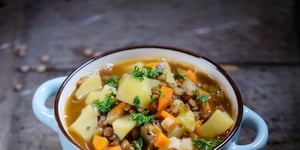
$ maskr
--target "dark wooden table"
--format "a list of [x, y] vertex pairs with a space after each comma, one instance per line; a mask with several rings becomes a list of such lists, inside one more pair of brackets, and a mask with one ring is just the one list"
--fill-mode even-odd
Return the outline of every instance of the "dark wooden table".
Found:
[[[84, 48], [90, 48], [97, 52], [133, 45], [166, 45], [189, 49], [198, 53], [205, 55], [223, 66], [237, 83], [244, 99], [244, 103], [264, 118], [268, 125], [270, 134], [266, 150], [299, 149], [300, 145], [300, 129], [298, 123], [300, 119], [300, 83], [299, 19], [299, 2], [290, 0], [260, 0], [250, 1], [230, 0], [226, 1], [218, 0], [202, 1], [198, 0], [169, 0], [165, 1], [153, 0], [149, 1], [133, 0], [113, 0], [94, 1], [68, 0], [63, 1], [13, 0], [0, 0], [0, 134], [0, 150], [29, 149], [60, 149], [58, 138], [55, 133], [41, 123], [34, 117], [31, 106], [32, 96], [37, 87], [44, 81], [67, 74], [90, 57], [83, 55]], [[239, 143], [248, 143], [254, 138], [254, 134], [249, 130], [244, 130]], [[47, 69], [43, 72], [39, 72], [35, 69], [41, 64], [46, 65]], [[15, 54], [27, 45], [25, 57]], [[40, 57], [47, 54], [50, 58], [50, 62], [41, 62]], [[21, 65], [28, 65], [30, 68], [28, 72], [20, 72]], [[24, 86], [18, 90], [13, 90], [18, 83]]]

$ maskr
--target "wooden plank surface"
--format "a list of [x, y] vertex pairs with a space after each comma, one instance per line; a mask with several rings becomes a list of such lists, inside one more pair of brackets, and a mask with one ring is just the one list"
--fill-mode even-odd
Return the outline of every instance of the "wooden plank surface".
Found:
[[[59, 141], [55, 133], [41, 123], [34, 117], [31, 106], [32, 95], [36, 88], [43, 82], [52, 78], [68, 74], [74, 68], [89, 58], [83, 55], [83, 48], [91, 48], [98, 52], [126, 46], [149, 44], [174, 46], [188, 49], [202, 54], [223, 65], [238, 85], [241, 91], [245, 104], [262, 116], [269, 126], [270, 134], [266, 150], [297, 149], [300, 145], [299, 127], [297, 123], [300, 117], [298, 112], [300, 95], [299, 90], [300, 62], [299, 39], [296, 30], [300, 30], [295, 21], [295, 1], [289, 0], [242, 1], [236, 0], [223, 1], [219, 0], [203, 1], [190, 0], [182, 1], [178, 0], [162, 1], [155, 0], [151, 1], [132, 0], [124, 1], [120, 0], [86, 1], [75, 0], [71, 1], [39, 1], [35, 0], [19, 1], [15, 0], [0, 4], [0, 14], [6, 14], [11, 11], [16, 12], [20, 15], [20, 20], [15, 26], [13, 17], [0, 15], [0, 67], [1, 71], [0, 76], [1, 89], [0, 98], [0, 149], [40, 149], [44, 150], [51, 149], [60, 149]], [[12, 48], [17, 50], [23, 43], [27, 46], [25, 57], [15, 57]], [[240, 142], [245, 143], [249, 142], [254, 135], [251, 131], [244, 130]], [[39, 64], [44, 64], [49, 68], [45, 72], [39, 73], [34, 70]], [[17, 92], [11, 92], [14, 83], [22, 83], [23, 89]], [[40, 62], [40, 56], [45, 54], [50, 55], [50, 62], [44, 63]], [[28, 73], [19, 72], [19, 67], [24, 64], [29, 65], [30, 69]], [[15, 105], [17, 109], [9, 109]]]

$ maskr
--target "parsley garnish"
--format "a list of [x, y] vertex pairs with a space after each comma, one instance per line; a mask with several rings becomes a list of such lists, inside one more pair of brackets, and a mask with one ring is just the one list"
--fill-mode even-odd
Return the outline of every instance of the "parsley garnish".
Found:
[[144, 79], [145, 73], [144, 72], [140, 70], [138, 66], [134, 66], [134, 70], [132, 71], [131, 76], [141, 81], [145, 80]]
[[204, 105], [208, 100], [209, 102], [210, 96], [206, 93], [203, 94], [201, 95], [200, 96], [199, 89], [196, 89], [195, 93], [196, 97], [196, 99], [201, 101], [202, 105]]
[[193, 139], [193, 141], [192, 141], [195, 146], [199, 149], [204, 150], [211, 150], [219, 144], [220, 144], [220, 140], [218, 139], [211, 140], [201, 139]]
[[159, 69], [154, 69], [150, 67], [146, 66], [143, 66], [143, 67], [141, 70], [138, 66], [134, 66], [134, 70], [132, 71], [131, 76], [141, 81], [144, 80], [144, 77], [153, 78], [155, 78], [161, 75], [162, 73], [163, 75], [163, 71]]
[[140, 108], [140, 98], [137, 96], [135, 96], [133, 101], [134, 105], [138, 108]]
[[156, 102], [157, 100], [157, 98], [156, 100], [152, 94], [150, 96], [150, 101], [151, 99], [150, 103], [152, 103], [152, 104]]
[[112, 100], [116, 97], [116, 94], [112, 92], [105, 95], [105, 100], [103, 101], [102, 102], [99, 98], [98, 100], [95, 104], [98, 110], [102, 113], [106, 113], [110, 111], [112, 107], [116, 105], [116, 102]]
[[175, 75], [174, 73], [175, 78], [182, 79], [184, 80], [186, 78], [185, 74], [184, 74], [177, 69], [176, 68]]
[[118, 84], [119, 77], [117, 76], [113, 76], [109, 78], [107, 82], [107, 84], [111, 86], [116, 88]]
[[140, 137], [138, 139], [133, 141], [133, 143], [135, 146], [137, 150], [142, 150], [143, 144], [143, 139], [144, 138]]
[[144, 124], [149, 123], [155, 120], [156, 116], [155, 118], [155, 115], [151, 115], [147, 116], [148, 112], [149, 111], [145, 111], [143, 112], [134, 114], [133, 113], [131, 117], [132, 119], [132, 120], [136, 121], [138, 125], [140, 125]]
[[147, 66], [143, 66], [143, 67], [145, 70], [145, 76], [146, 76], [150, 78], [155, 78], [161, 75], [162, 73], [163, 75], [163, 71], [159, 69], [154, 69], [150, 67]]

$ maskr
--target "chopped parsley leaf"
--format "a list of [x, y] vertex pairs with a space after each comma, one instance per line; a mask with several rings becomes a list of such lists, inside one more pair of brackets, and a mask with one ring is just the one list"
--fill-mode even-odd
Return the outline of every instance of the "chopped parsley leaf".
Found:
[[150, 67], [146, 66], [143, 66], [143, 67], [145, 70], [145, 76], [149, 77], [150, 78], [155, 78], [163, 74], [163, 71], [159, 69], [154, 69]]
[[201, 101], [202, 105], [203, 105], [208, 101], [210, 100], [210, 96], [206, 93], [205, 93], [201, 95], [200, 96], [199, 89], [196, 89], [195, 93], [196, 97], [196, 99]]
[[134, 66], [134, 70], [131, 72], [131, 76], [141, 81], [145, 80], [144, 79], [145, 73], [144, 72], [140, 70], [138, 66]]
[[218, 139], [211, 140], [207, 139], [193, 139], [192, 142], [198, 149], [203, 150], [211, 150], [219, 144], [220, 144], [220, 140]]
[[134, 105], [138, 108], [140, 108], [140, 98], [137, 96], [135, 96], [133, 101]]
[[119, 77], [117, 76], [113, 76], [109, 78], [107, 82], [107, 84], [111, 86], [116, 88], [118, 84]]
[[147, 117], [148, 111], [144, 111], [144, 112], [133, 114], [131, 115], [131, 119], [135, 121], [136, 121], [136, 122], [139, 126], [143, 124], [149, 123], [154, 121], [156, 117], [154, 116], [156, 115], [148, 115]]
[[156, 100], [152, 94], [150, 96], [150, 103], [152, 103], [152, 104], [156, 102], [157, 100], [157, 98]]
[[105, 100], [103, 101], [99, 99], [98, 100], [95, 104], [99, 112], [100, 111], [102, 113], [106, 113], [110, 111], [112, 107], [114, 107], [116, 105], [116, 101], [115, 103], [114, 99], [116, 96], [116, 94], [112, 92], [105, 95]]
[[182, 79], [184, 80], [186, 77], [186, 75], [181, 72], [177, 69], [176, 68], [175, 75], [174, 73], [175, 78]]
[[133, 143], [135, 146], [137, 150], [142, 150], [143, 144], [143, 139], [144, 138], [140, 137], [138, 139], [133, 141]]

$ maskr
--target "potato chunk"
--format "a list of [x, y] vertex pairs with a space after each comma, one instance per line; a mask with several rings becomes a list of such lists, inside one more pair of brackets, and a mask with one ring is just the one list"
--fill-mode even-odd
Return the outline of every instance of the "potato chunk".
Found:
[[199, 135], [207, 138], [211, 138], [221, 134], [223, 133], [231, 127], [234, 123], [234, 122], [230, 116], [225, 112], [223, 112], [218, 109], [217, 109], [207, 121], [196, 131]]
[[97, 112], [91, 105], [87, 105], [82, 111], [80, 115], [74, 123], [69, 127], [69, 131], [73, 132], [80, 136], [80, 137], [86, 141], [90, 141], [96, 130], [97, 126]]
[[98, 99], [103, 101], [104, 99], [105, 101], [105, 95], [111, 93], [111, 92], [116, 93], [116, 88], [113, 87], [108, 85], [105, 85], [102, 89], [101, 91], [97, 90], [95, 91], [89, 92], [85, 100], [85, 104], [89, 104], [96, 100], [98, 100]]
[[119, 85], [116, 98], [124, 102], [128, 103], [132, 105], [134, 104], [133, 101], [136, 96], [138, 96], [140, 100], [140, 106], [144, 108], [148, 108], [149, 105], [151, 100], [150, 101], [151, 89], [154, 87], [159, 85], [159, 81], [154, 79], [150, 79], [146, 77], [143, 78], [145, 79], [141, 81], [133, 77], [129, 75], [125, 77]]
[[121, 140], [136, 126], [136, 122], [132, 120], [130, 115], [126, 115], [126, 116], [121, 117], [115, 120], [112, 125], [113, 126], [113, 130], [114, 132], [119, 138]]
[[76, 89], [75, 95], [78, 100], [81, 100], [85, 98], [89, 92], [103, 88], [102, 87], [102, 83], [101, 79], [99, 75], [93, 75], [91, 76], [82, 83], [77, 90]]
[[188, 132], [194, 132], [195, 126], [195, 118], [194, 113], [190, 110], [185, 108], [183, 111], [182, 109], [180, 113], [177, 117], [178, 120], [180, 120], [180, 124], [182, 124]]

